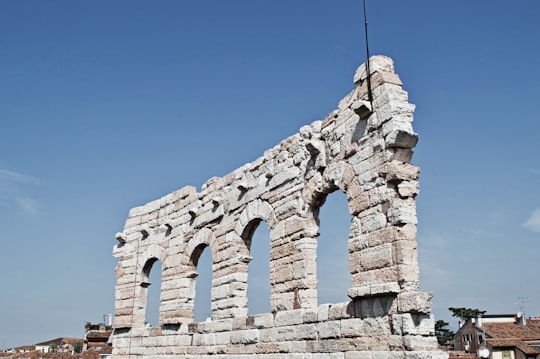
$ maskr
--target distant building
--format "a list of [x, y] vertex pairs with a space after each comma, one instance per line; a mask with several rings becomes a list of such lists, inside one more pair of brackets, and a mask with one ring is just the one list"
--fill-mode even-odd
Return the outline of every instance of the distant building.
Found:
[[12, 348], [5, 350], [6, 353], [26, 353], [31, 352], [36, 350], [35, 346], [31, 345], [23, 345], [25, 346], [21, 346]]
[[112, 326], [110, 323], [106, 324], [101, 323], [95, 324], [87, 322], [85, 326], [86, 331], [84, 344], [83, 351], [94, 351], [99, 353], [101, 359], [111, 358], [112, 354], [112, 346], [109, 342], [109, 339], [112, 333]]
[[461, 326], [455, 336], [454, 345], [455, 350], [479, 355], [480, 357], [494, 359], [540, 359], [540, 318], [529, 318], [528, 320], [522, 315], [485, 315], [480, 317], [469, 319], [465, 324]]
[[77, 338], [57, 338], [55, 339], [35, 344], [35, 350], [44, 353], [56, 352], [63, 353], [68, 353], [72, 354], [75, 353], [75, 347], [76, 343], [83, 343], [85, 339]]

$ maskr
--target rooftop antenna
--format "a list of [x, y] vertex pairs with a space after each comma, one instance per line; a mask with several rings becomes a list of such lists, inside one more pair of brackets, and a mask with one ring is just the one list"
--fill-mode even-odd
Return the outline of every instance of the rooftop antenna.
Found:
[[371, 84], [370, 60], [370, 56], [368, 40], [368, 24], [367, 17], [366, 4], [366, 0], [363, 0], [364, 25], [365, 35], [366, 53], [367, 59], [366, 66], [367, 76], [368, 98], [372, 108], [373, 110], [373, 98]]
[[519, 307], [519, 312], [523, 314], [522, 315], [525, 313], [525, 304], [527, 301], [527, 297], [518, 297], [518, 303], [516, 303]]

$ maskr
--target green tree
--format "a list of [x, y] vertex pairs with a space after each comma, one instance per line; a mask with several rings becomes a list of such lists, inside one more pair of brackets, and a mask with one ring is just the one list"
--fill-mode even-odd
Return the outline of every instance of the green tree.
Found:
[[454, 339], [455, 333], [445, 327], [450, 323], [448, 323], [442, 320], [437, 320], [435, 324], [435, 332], [439, 345], [444, 345], [448, 342], [453, 340]]
[[449, 310], [453, 313], [452, 316], [460, 318], [463, 322], [465, 322], [469, 319], [478, 317], [485, 314], [486, 312], [487, 311], [482, 311], [478, 309], [464, 308], [458, 308], [450, 307]]
[[49, 347], [51, 352], [53, 352], [57, 351], [58, 347], [57, 343], [53, 342], [51, 343], [50, 343]]
[[83, 348], [83, 343], [79, 341], [74, 343], [73, 342], [74, 352], [77, 353], [81, 353]]

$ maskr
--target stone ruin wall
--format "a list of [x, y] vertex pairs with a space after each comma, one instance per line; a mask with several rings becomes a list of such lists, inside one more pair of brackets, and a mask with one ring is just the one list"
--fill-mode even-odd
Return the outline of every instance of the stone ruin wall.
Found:
[[[314, 122], [265, 152], [263, 156], [223, 177], [209, 179], [198, 193], [194, 187], [186, 187], [131, 211], [112, 254], [118, 259], [113, 342], [114, 358], [149, 357], [158, 359], [219, 357], [223, 359], [260, 357], [269, 359], [310, 358], [447, 358], [446, 354], [438, 350], [431, 310], [431, 294], [419, 291], [419, 275], [417, 254], [415, 197], [419, 190], [418, 179], [419, 169], [410, 163], [417, 137], [412, 128], [414, 105], [410, 104], [391, 60], [383, 56], [373, 56], [370, 61], [373, 110], [368, 99], [366, 65], [360, 66], [354, 78], [355, 87], [324, 120]], [[335, 191], [345, 192], [352, 220], [348, 240], [348, 257], [351, 276], [350, 302], [318, 305], [316, 267], [318, 224], [318, 213], [327, 195]], [[248, 316], [247, 301], [247, 285], [251, 238], [260, 221], [266, 221], [270, 231], [270, 249], [271, 313]], [[213, 262], [211, 321], [195, 323], [193, 317], [198, 258], [207, 246], [211, 251]], [[155, 328], [144, 324], [149, 271], [157, 259], [162, 263], [160, 325]]]

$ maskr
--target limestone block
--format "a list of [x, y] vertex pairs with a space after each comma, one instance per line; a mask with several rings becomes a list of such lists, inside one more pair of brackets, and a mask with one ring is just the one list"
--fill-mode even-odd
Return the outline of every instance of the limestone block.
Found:
[[339, 142], [335, 142], [331, 144], [330, 145], [329, 147], [330, 157], [336, 157], [340, 154], [341, 150], [341, 143]]
[[313, 307], [309, 308], [306, 308], [304, 311], [303, 319], [303, 323], [313, 323], [317, 322], [318, 318], [318, 308], [314, 308]]
[[[215, 286], [211, 289], [212, 297], [215, 300], [225, 299], [229, 297], [230, 296], [229, 294], [231, 290], [232, 284], [228, 284], [230, 285], [224, 285], [217, 287]], [[247, 287], [247, 285], [244, 286]]]
[[318, 321], [324, 321], [328, 320], [329, 314], [330, 304], [323, 304], [318, 306], [317, 317], [318, 315]]
[[313, 353], [311, 357], [311, 359], [344, 359], [345, 357], [344, 353]]
[[366, 286], [397, 282], [400, 280], [397, 266], [385, 268], [355, 273], [351, 271], [352, 286], [353, 288], [358, 287], [362, 287]]
[[409, 181], [418, 179], [419, 172], [419, 168], [413, 165], [396, 161], [391, 161], [384, 168], [385, 172], [381, 173], [382, 175], [386, 175], [386, 179], [389, 181]]
[[330, 305], [328, 313], [328, 320], [337, 320], [346, 319], [351, 317], [354, 316], [354, 306], [352, 303], [348, 302], [343, 302], [345, 303], [338, 303]]
[[324, 142], [318, 139], [312, 139], [310, 140], [305, 142], [305, 146], [308, 151], [312, 157], [315, 157], [321, 153], [324, 152]]
[[417, 136], [414, 132], [412, 124], [414, 118], [412, 113], [405, 113], [403, 114], [395, 115], [390, 119], [382, 124], [381, 127], [382, 132], [381, 133], [382, 137], [386, 139], [391, 139], [387, 136], [393, 136], [390, 138], [398, 138], [391, 134], [397, 132], [403, 132], [410, 135]]
[[128, 215], [128, 219], [133, 217], [140, 216], [141, 216], [146, 213], [144, 206], [139, 206], [131, 209], [130, 210]]
[[[362, 229], [362, 233], [369, 233], [386, 227], [387, 223], [387, 219], [386, 215], [382, 212], [383, 210], [381, 206], [371, 209], [370, 210], [360, 214], [359, 213], [360, 225]], [[397, 212], [398, 215], [401, 212]]]
[[416, 351], [421, 350], [434, 350], [438, 348], [437, 338], [434, 336], [427, 337], [423, 336], [413, 336], [409, 335], [407, 336], [403, 336], [403, 342], [406, 350]]
[[275, 354], [280, 352], [279, 345], [278, 343], [273, 343], [267, 342], [265, 343], [259, 343], [255, 345], [255, 353], [260, 356], [264, 355], [266, 357], [274, 357], [276, 358], [280, 357], [284, 357], [284, 354]]
[[318, 324], [314, 323], [308, 323], [310, 324], [305, 324], [297, 325], [295, 329], [296, 335], [297, 340], [313, 340], [318, 338]]
[[[351, 220], [351, 224], [349, 232], [349, 251], [352, 252], [355, 250], [357, 250], [365, 248], [367, 244], [365, 241], [368, 237], [362, 233], [361, 224], [360, 220], [357, 216], [353, 216]], [[354, 243], [355, 241], [359, 241], [359, 243]]]
[[415, 262], [415, 264], [401, 264], [397, 266], [398, 274], [398, 281], [402, 283], [401, 285], [403, 290], [418, 290], [418, 283], [419, 271], [418, 266]]
[[[369, 62], [370, 74], [377, 72], [383, 72], [394, 73], [394, 64], [392, 59], [388, 57], [380, 55], [370, 57]], [[354, 82], [355, 84], [360, 82], [367, 78], [368, 73], [367, 72], [367, 64], [365, 63], [360, 65], [357, 70], [354, 76]]]
[[301, 164], [308, 158], [307, 149], [300, 151], [295, 151], [293, 157], [293, 164], [296, 166], [301, 166]]
[[[118, 290], [116, 292], [116, 299], [119, 300], [125, 300], [133, 297], [134, 293], [133, 292], [133, 288], [124, 288], [126, 289]], [[129, 303], [123, 303], [126, 305]]]
[[395, 202], [392, 207], [388, 211], [388, 221], [392, 224], [417, 224], [416, 207], [413, 201], [404, 200], [399, 202]]
[[368, 195], [370, 204], [370, 206], [374, 206], [378, 205], [383, 204], [389, 201], [389, 196], [390, 198], [388, 187], [386, 186], [377, 186], [367, 191], [366, 191]]
[[355, 299], [354, 303], [355, 307], [355, 316], [362, 318], [374, 318], [378, 319], [383, 318], [388, 315], [394, 313], [396, 310], [396, 301], [394, 295], [387, 295], [389, 296], [371, 297], [367, 297], [359, 299]]
[[388, 348], [384, 340], [380, 340], [379, 338], [375, 337], [363, 336], [365, 337], [353, 338], [345, 338], [339, 339], [338, 344], [338, 350], [342, 352], [349, 352], [362, 350], [366, 351], [379, 350], [383, 350]]
[[214, 278], [213, 282], [215, 287], [229, 284], [238, 282], [239, 283], [247, 283], [248, 276], [247, 273], [239, 272], [235, 272], [233, 273], [229, 273], [229, 274]]
[[307, 348], [306, 341], [291, 341], [287, 342], [279, 342], [279, 348], [280, 352], [288, 353], [287, 358], [290, 359], [294, 358], [295, 359], [311, 359], [311, 353], [307, 353]]
[[387, 316], [377, 316], [379, 317], [368, 318], [362, 319], [362, 323], [364, 330], [365, 335], [376, 338], [382, 338], [387, 336], [391, 334], [391, 329], [389, 321]]
[[393, 314], [392, 319], [393, 333], [400, 335], [414, 335], [431, 336], [435, 335], [434, 326], [435, 322], [433, 317], [425, 314], [416, 314], [406, 313], [404, 314]]
[[351, 318], [347, 319], [340, 320], [341, 337], [357, 337], [365, 335], [364, 329], [362, 324], [362, 320], [358, 318]]
[[[388, 94], [388, 87], [392, 86], [400, 90], [400, 87], [391, 85], [383, 85], [378, 88], [385, 87], [383, 91], [387, 92], [382, 96], [376, 97], [374, 106], [376, 110], [378, 123], [375, 125], [378, 126], [393, 118], [399, 116], [410, 116], [414, 113], [415, 107], [414, 105], [407, 102], [407, 95], [405, 91], [396, 91], [393, 96]], [[400, 99], [396, 98], [398, 97], [403, 97]]]
[[195, 333], [193, 336], [193, 345], [204, 346], [211, 346], [216, 344], [216, 340], [215, 335], [214, 333], [207, 333], [203, 334]]
[[285, 341], [289, 341], [296, 340], [297, 336], [296, 331], [296, 326], [286, 326], [284, 327], [275, 327], [273, 331], [273, 337], [276, 339], [274, 340], [280, 342]]
[[295, 247], [294, 243], [289, 242], [287, 243], [283, 243], [279, 244], [275, 243], [274, 244], [271, 249], [270, 258], [273, 262], [279, 259], [288, 259], [288, 258], [292, 252], [293, 253], [295, 249]]
[[370, 205], [370, 201], [369, 196], [366, 192], [361, 189], [360, 184], [357, 182], [350, 186], [347, 192], [349, 213], [353, 215], [357, 215], [362, 212], [368, 209]]
[[398, 192], [400, 196], [400, 197], [404, 198], [409, 197], [415, 197], [419, 192], [419, 185], [418, 181], [405, 181], [398, 184]]
[[391, 354], [390, 359], [448, 359], [449, 355], [448, 351], [438, 350], [427, 350], [425, 351], [418, 350], [414, 351]]
[[393, 243], [393, 252], [394, 262], [397, 264], [404, 264], [415, 265], [418, 260], [417, 246], [416, 241], [408, 240], [401, 240]]
[[120, 315], [116, 314], [114, 318], [114, 328], [124, 328], [131, 327], [133, 326], [132, 319], [131, 315]]
[[395, 227], [395, 229], [396, 239], [401, 240], [407, 240], [416, 241], [416, 233], [417, 229], [415, 224], [406, 224], [401, 226]]
[[276, 340], [275, 335], [276, 331], [274, 327], [268, 327], [270, 328], [265, 328], [259, 329], [259, 334], [260, 342], [264, 343], [265, 342], [276, 342]]
[[[374, 359], [373, 354], [375, 354], [371, 351], [350, 351], [345, 353], [345, 359]], [[386, 352], [384, 352], [388, 355], [390, 353]], [[387, 358], [386, 356], [385, 359]]]
[[418, 135], [412, 132], [403, 130], [394, 130], [386, 136], [385, 140], [387, 147], [395, 147], [400, 148], [411, 149], [415, 147], [418, 141]]
[[280, 218], [284, 218], [292, 216], [297, 213], [300, 207], [300, 199], [291, 198], [287, 197], [273, 204], [275, 209], [275, 213], [276, 217]]
[[303, 323], [303, 317], [305, 312], [304, 309], [295, 309], [297, 310], [292, 310], [277, 312], [274, 319], [274, 326], [287, 326], [299, 324]]
[[428, 313], [431, 311], [432, 299], [433, 295], [429, 292], [424, 292], [412, 291], [410, 292], [403, 292], [398, 295], [398, 311], [401, 313]]
[[397, 74], [388, 72], [380, 72], [373, 75], [372, 80], [372, 88], [374, 89], [383, 84], [391, 84], [399, 86], [402, 86], [402, 82]]
[[272, 189], [283, 184], [283, 183], [296, 180], [300, 175], [300, 171], [298, 167], [294, 166], [286, 169], [283, 171], [277, 173], [273, 173], [269, 182], [269, 188]]
[[360, 120], [364, 120], [370, 116], [372, 112], [372, 107], [370, 102], [369, 101], [361, 100], [357, 100], [351, 104], [351, 109], [359, 116]]
[[312, 324], [314, 330], [318, 332], [318, 337], [322, 339], [331, 338], [339, 338], [341, 335], [341, 326], [339, 320], [335, 320], [333, 321], [329, 321], [323, 322], [316, 324]]
[[250, 329], [252, 330], [241, 330], [235, 331], [231, 333], [231, 343], [234, 344], [254, 344], [258, 342], [259, 342], [259, 330], [255, 329]]
[[395, 148], [386, 148], [385, 151], [385, 158], [389, 161], [396, 161], [406, 163], [410, 163], [412, 159], [412, 156], [414, 152], [410, 149], [399, 148], [393, 147]]
[[[312, 359], [311, 355], [310, 353], [294, 352], [296, 353], [291, 353], [287, 355], [287, 359]], [[290, 347], [290, 343], [281, 343], [281, 347], [282, 346], [286, 345], [286, 349]], [[285, 349], [280, 350], [283, 352], [287, 352], [287, 353], [291, 352], [291, 350]]]
[[[284, 266], [276, 267], [271, 267], [270, 272], [271, 284], [273, 285], [281, 283], [287, 283], [293, 280], [294, 278], [293, 274], [292, 265], [282, 265]], [[281, 300], [287, 300], [284, 298], [278, 298]]]
[[226, 345], [230, 344], [231, 334], [231, 332], [217, 332], [219, 333], [215, 333], [215, 341], [216, 345]]
[[232, 320], [211, 320], [213, 321], [203, 322], [199, 323], [198, 328], [199, 328], [201, 332], [206, 332], [210, 333], [211, 332], [215, 333], [220, 332], [227, 332], [232, 330], [232, 326], [233, 324]]
[[303, 232], [307, 236], [315, 236], [318, 232], [318, 227], [315, 222], [309, 219], [302, 218], [298, 217], [293, 217], [285, 220], [285, 235], [291, 235], [298, 232]]
[[385, 244], [394, 242], [396, 239], [396, 228], [392, 226], [388, 226], [379, 230], [374, 231], [365, 235], [366, 237], [365, 241], [366, 241], [368, 247], [374, 247]]
[[319, 341], [307, 341], [307, 351], [312, 353], [315, 354], [328, 353], [337, 352], [338, 350], [338, 343], [336, 340], [328, 339], [327, 340]]
[[[383, 106], [393, 106], [397, 108], [401, 106], [409, 104], [408, 99], [408, 95], [406, 91], [402, 89], [402, 87], [394, 84], [388, 83], [381, 83], [381, 85], [373, 89], [374, 101], [379, 107], [375, 106], [376, 110]], [[402, 109], [395, 112], [397, 117], [408, 115], [409, 111]]]
[[274, 324], [274, 318], [273, 314], [269, 313], [265, 313], [267, 314], [260, 314], [253, 316], [253, 325], [254, 327], [259, 329], [272, 327]]
[[388, 243], [373, 247], [364, 249], [359, 252], [359, 262], [363, 270], [369, 270], [381, 268], [393, 265], [392, 244]]
[[322, 121], [320, 120], [316, 120], [311, 123], [311, 126], [313, 130], [313, 133], [317, 135], [320, 135], [322, 130]]

